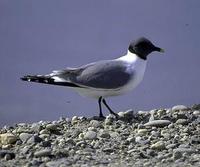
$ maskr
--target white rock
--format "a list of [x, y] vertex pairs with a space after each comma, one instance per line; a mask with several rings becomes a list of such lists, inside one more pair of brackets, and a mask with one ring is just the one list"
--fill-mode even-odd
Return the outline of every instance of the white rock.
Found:
[[16, 142], [17, 138], [14, 134], [10, 133], [4, 133], [6, 134], [1, 134], [0, 137], [0, 143], [3, 145], [12, 144]]
[[21, 133], [19, 136], [20, 140], [24, 142], [25, 142], [34, 135], [27, 133]]
[[173, 107], [172, 106], [172, 110], [173, 112], [179, 110], [187, 110], [189, 108], [183, 105], [177, 105]]
[[91, 120], [90, 122], [90, 126], [97, 128], [98, 127], [101, 125], [99, 121], [95, 120]]
[[78, 121], [78, 117], [77, 116], [73, 116], [71, 121], [73, 122], [71, 123], [74, 123]]
[[168, 120], [153, 120], [155, 121], [151, 121], [144, 124], [144, 126], [150, 126], [161, 127], [168, 126], [171, 122]]
[[166, 149], [165, 148], [165, 143], [163, 141], [159, 141], [151, 145], [151, 149], [160, 150]]
[[93, 131], [89, 131], [84, 134], [84, 138], [87, 139], [91, 140], [96, 139], [97, 135], [97, 133]]
[[137, 135], [142, 136], [146, 135], [148, 132], [148, 130], [146, 129], [140, 129], [137, 131]]
[[192, 112], [194, 113], [192, 114], [196, 115], [200, 115], [200, 111], [198, 110], [196, 110]]
[[53, 124], [47, 124], [46, 127], [47, 131], [48, 130], [54, 131], [57, 130], [58, 126], [59, 125]]

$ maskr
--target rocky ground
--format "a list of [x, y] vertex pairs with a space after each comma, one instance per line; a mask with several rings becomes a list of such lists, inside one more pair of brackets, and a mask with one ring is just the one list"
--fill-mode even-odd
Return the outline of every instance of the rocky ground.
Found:
[[20, 123], [13, 127], [7, 126], [0, 129], [0, 166], [22, 166], [27, 167], [31, 166], [48, 167], [57, 167], [72, 166], [76, 167], [105, 166], [116, 167], [131, 166], [141, 166], [152, 167], [171, 166], [175, 167], [180, 166], [200, 166], [200, 105], [195, 105], [190, 108], [182, 105], [178, 105], [168, 109], [159, 109], [148, 111], [142, 111], [134, 112], [131, 110], [119, 113], [120, 119], [115, 119], [112, 115], [107, 116], [105, 120], [97, 120], [94, 118], [79, 117], [75, 116], [71, 119], [61, 118], [57, 121], [42, 121], [32, 124]]

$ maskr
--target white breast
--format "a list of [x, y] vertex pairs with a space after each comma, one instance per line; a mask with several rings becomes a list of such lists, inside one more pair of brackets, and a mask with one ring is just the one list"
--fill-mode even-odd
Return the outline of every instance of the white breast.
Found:
[[124, 56], [119, 58], [121, 60], [125, 61], [129, 65], [127, 71], [128, 69], [131, 73], [132, 71], [134, 75], [131, 81], [119, 91], [121, 91], [121, 94], [126, 93], [132, 90], [138, 86], [138, 85], [142, 80], [143, 79], [146, 67], [147, 61], [140, 58], [136, 55], [130, 52], [128, 52], [127, 55]]

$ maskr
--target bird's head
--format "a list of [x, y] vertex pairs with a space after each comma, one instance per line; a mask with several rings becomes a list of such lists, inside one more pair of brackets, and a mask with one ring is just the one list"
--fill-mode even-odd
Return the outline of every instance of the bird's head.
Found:
[[135, 53], [136, 54], [141, 58], [145, 60], [147, 59], [147, 57], [151, 52], [156, 51], [160, 52], [164, 52], [164, 50], [156, 46], [149, 40], [143, 37], [141, 38], [140, 38], [135, 41], [130, 43], [128, 50], [132, 53]]

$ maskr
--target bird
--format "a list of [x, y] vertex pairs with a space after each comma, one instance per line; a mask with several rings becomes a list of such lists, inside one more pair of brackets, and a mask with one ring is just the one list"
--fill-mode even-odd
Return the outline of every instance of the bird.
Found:
[[151, 53], [155, 51], [160, 52], [164, 52], [164, 49], [156, 46], [148, 39], [144, 37], [141, 37], [129, 43], [127, 50], [127, 53], [115, 59], [109, 60], [103, 60], [91, 63], [74, 68], [68, 67], [62, 70], [57, 70], [45, 75], [26, 75], [20, 78], [21, 80], [30, 82], [34, 82], [68, 87], [73, 89], [83, 96], [88, 97], [94, 98], [98, 101], [99, 113], [99, 118], [105, 118], [102, 111], [102, 102], [110, 113], [117, 118], [119, 118], [118, 114], [108, 105], [105, 99], [112, 96], [116, 96], [124, 94], [129, 92], [136, 88], [141, 82], [143, 78], [146, 69], [147, 59]]

